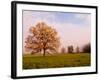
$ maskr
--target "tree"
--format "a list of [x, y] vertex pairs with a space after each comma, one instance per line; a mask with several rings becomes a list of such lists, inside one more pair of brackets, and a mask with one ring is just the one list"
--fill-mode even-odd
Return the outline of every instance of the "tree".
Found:
[[61, 49], [61, 53], [66, 53], [66, 50], [63, 46]]
[[73, 53], [73, 46], [71, 45], [72, 46], [68, 46], [68, 53]]
[[49, 52], [56, 52], [59, 47], [60, 43], [59, 37], [58, 36], [57, 31], [50, 26], [44, 23], [45, 22], [41, 22], [39, 23], [38, 23], [34, 26], [36, 27], [31, 27], [29, 31], [30, 32], [30, 36], [29, 34], [28, 37], [26, 39], [25, 44], [26, 42], [25, 48], [31, 50], [33, 54], [33, 51], [35, 53], [39, 53], [37, 52], [43, 53], [43, 56], [45, 56], [46, 51]]
[[76, 53], [79, 53], [80, 51], [78, 45], [76, 48]]
[[89, 42], [88, 44], [84, 45], [82, 51], [83, 49], [83, 53], [91, 53], [91, 46]]

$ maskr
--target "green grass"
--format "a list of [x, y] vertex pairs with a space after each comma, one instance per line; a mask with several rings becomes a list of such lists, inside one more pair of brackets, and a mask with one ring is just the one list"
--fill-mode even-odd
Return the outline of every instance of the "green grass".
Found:
[[86, 66], [90, 66], [91, 62], [90, 64], [91, 60], [90, 62], [90, 54], [88, 53], [74, 53], [76, 54], [72, 53], [74, 54], [60, 54], [50, 55], [52, 56], [48, 55], [44, 56], [40, 55], [36, 55], [26, 54], [23, 55], [23, 69], [33, 69], [48, 68], [53, 68], [68, 67], [75, 67]]

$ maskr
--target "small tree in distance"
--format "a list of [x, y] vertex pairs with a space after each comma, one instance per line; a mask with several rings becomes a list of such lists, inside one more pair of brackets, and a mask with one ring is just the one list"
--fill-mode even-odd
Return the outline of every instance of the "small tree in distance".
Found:
[[61, 49], [61, 53], [66, 53], [66, 50], [63, 46]]
[[31, 51], [33, 52], [31, 53], [39, 53], [37, 52], [43, 53], [43, 56], [45, 56], [47, 50], [48, 53], [48, 51], [51, 52], [56, 52], [59, 47], [60, 43], [59, 37], [58, 36], [57, 31], [50, 26], [44, 23], [45, 22], [39, 22], [41, 23], [37, 23], [37, 25], [34, 25], [36, 26], [30, 28], [29, 33], [30, 31], [30, 35], [28, 35], [28, 37], [26, 39], [25, 44], [26, 42], [25, 48], [30, 50]]
[[68, 46], [68, 53], [73, 53], [73, 46], [71, 45], [72, 46]]
[[91, 53], [91, 46], [89, 42], [88, 44], [84, 45], [82, 51], [83, 49], [83, 53]]
[[76, 48], [76, 53], [79, 53], [80, 51], [78, 45]]

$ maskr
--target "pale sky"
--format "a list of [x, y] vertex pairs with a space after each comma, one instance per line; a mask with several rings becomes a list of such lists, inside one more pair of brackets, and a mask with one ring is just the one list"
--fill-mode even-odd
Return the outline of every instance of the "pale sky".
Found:
[[85, 44], [89, 43], [91, 40], [91, 14], [87, 13], [89, 14], [85, 13], [79, 13], [63, 12], [51, 12], [47, 11], [49, 12], [45, 11], [30, 11], [24, 10], [23, 13], [23, 48], [25, 51], [24, 47], [25, 43], [25, 39], [28, 35], [29, 33], [29, 29], [31, 26], [35, 26], [37, 23], [42, 21], [43, 22], [44, 22], [54, 28], [55, 28], [58, 33], [58, 35], [60, 38], [61, 45], [60, 48], [63, 47], [67, 48], [69, 45], [73, 45], [75, 49], [77, 46], [81, 47]]

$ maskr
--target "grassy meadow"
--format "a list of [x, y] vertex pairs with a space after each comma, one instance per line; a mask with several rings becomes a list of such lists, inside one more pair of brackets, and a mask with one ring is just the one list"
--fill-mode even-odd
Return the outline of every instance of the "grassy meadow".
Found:
[[68, 53], [65, 54], [61, 53], [63, 54], [59, 54], [47, 55], [45, 56], [41, 55], [27, 54], [23, 54], [23, 69], [34, 69], [49, 68], [54, 68], [69, 67], [77, 67], [86, 66], [90, 66], [91, 65], [90, 61], [91, 63], [90, 57], [90, 53], [74, 53], [70, 54], [72, 53], [66, 54]]

